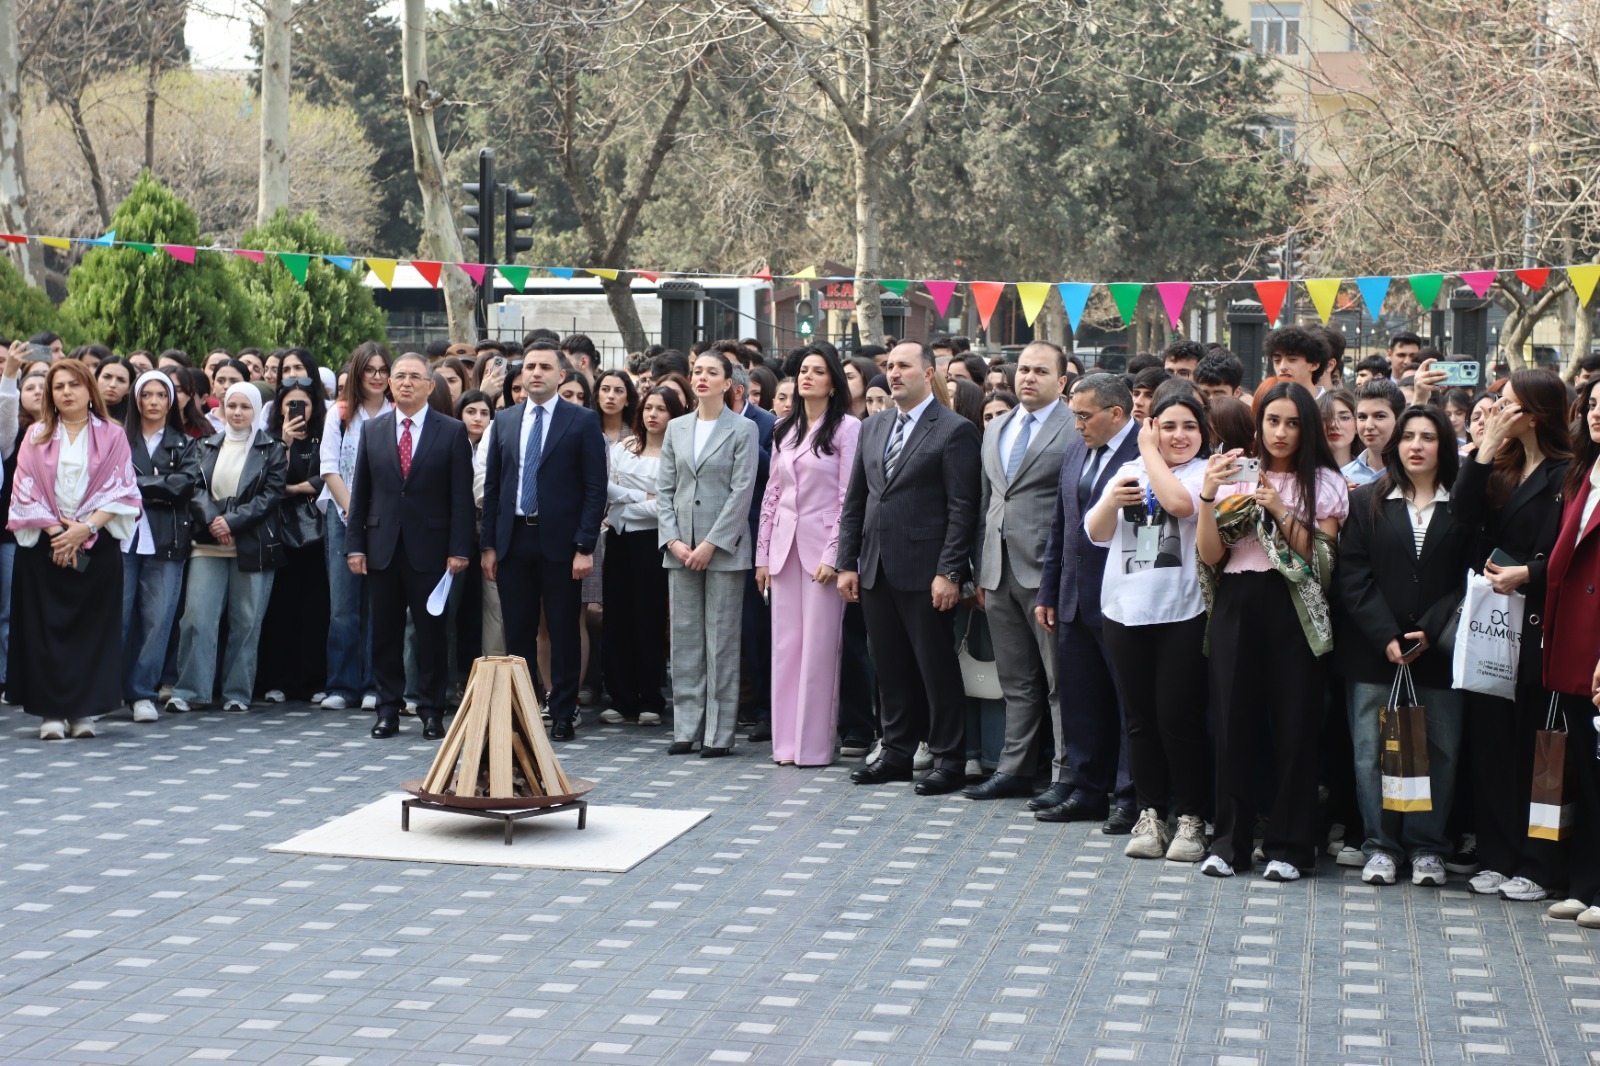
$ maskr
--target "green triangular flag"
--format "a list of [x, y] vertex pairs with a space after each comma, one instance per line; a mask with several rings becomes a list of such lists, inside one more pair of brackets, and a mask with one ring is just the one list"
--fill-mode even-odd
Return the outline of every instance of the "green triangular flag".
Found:
[[523, 266], [501, 265], [496, 268], [500, 275], [519, 292], [523, 292], [532, 268]]
[[911, 282], [907, 280], [880, 280], [879, 283], [882, 287], [895, 295], [903, 297]]
[[154, 254], [155, 250], [154, 244], [135, 242], [122, 242], [123, 246], [135, 249], [145, 254], [149, 255]]
[[279, 259], [302, 286], [306, 281], [310, 256], [305, 254], [291, 253], [277, 253]]
[[1114, 283], [1106, 285], [1122, 317], [1124, 326], [1130, 325], [1135, 314], [1140, 295], [1144, 286], [1140, 283]]
[[1413, 292], [1423, 310], [1429, 310], [1433, 307], [1442, 286], [1443, 274], [1421, 274], [1409, 276], [1408, 281]]

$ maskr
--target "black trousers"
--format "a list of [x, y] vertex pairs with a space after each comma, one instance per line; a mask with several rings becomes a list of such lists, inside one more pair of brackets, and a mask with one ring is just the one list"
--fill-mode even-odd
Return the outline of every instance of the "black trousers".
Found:
[[840, 701], [838, 732], [841, 740], [869, 742], [879, 734], [878, 714], [875, 705], [877, 694], [877, 679], [870, 650], [865, 620], [859, 603], [846, 604], [842, 624], [840, 687]]
[[1061, 717], [1058, 734], [1063, 738], [1066, 780], [1072, 787], [1072, 798], [1089, 805], [1094, 810], [1105, 810], [1108, 796], [1118, 809], [1132, 810], [1136, 802], [1127, 738], [1127, 723], [1107, 655], [1103, 626], [1085, 623], [1081, 613], [1071, 622], [1058, 622], [1056, 637], [1057, 714]]
[[570, 721], [576, 717], [581, 658], [579, 631], [581, 609], [580, 582], [572, 580], [571, 555], [554, 562], [543, 557], [538, 530], [517, 518], [514, 525], [510, 550], [503, 559], [497, 560], [497, 580], [508, 654], [524, 657], [533, 673], [537, 659], [537, 638], [542, 605], [550, 640], [551, 672], [548, 710], [554, 721]]
[[1314, 866], [1317, 852], [1318, 744], [1324, 711], [1325, 667], [1310, 651], [1284, 578], [1276, 572], [1226, 573], [1219, 580], [1212, 618], [1209, 655], [1212, 700], [1215, 710], [1217, 763], [1215, 837], [1210, 851], [1238, 870], [1250, 868], [1255, 818], [1254, 780], [1258, 749], [1270, 731], [1271, 757], [1266, 761], [1275, 791], [1263, 845], [1267, 859], [1287, 862], [1306, 870]]
[[430, 615], [426, 608], [428, 597], [445, 572], [424, 572], [413, 569], [406, 560], [402, 531], [389, 567], [369, 569], [366, 583], [370, 597], [373, 639], [373, 669], [378, 698], [377, 711], [379, 719], [397, 719], [405, 700], [406, 680], [404, 658], [408, 609], [417, 635], [416, 648], [418, 676], [418, 717], [425, 720], [443, 716], [448, 672], [447, 628], [444, 617]]
[[[1550, 694], [1536, 684], [1518, 687], [1515, 701], [1470, 692], [1466, 694], [1466, 732], [1471, 736], [1471, 780], [1458, 785], [1458, 792], [1469, 787], [1475, 794], [1475, 818], [1479, 860], [1483, 870], [1498, 872], [1508, 877], [1523, 876], [1546, 888], [1557, 888], [1567, 879], [1562, 843], [1527, 836], [1536, 732], [1544, 727], [1549, 709]], [[1593, 705], [1587, 715], [1568, 713], [1568, 764], [1577, 740], [1574, 717], [1592, 718]]]
[[742, 678], [750, 695], [748, 706], [739, 716], [742, 721], [771, 722], [772, 611], [757, 590], [752, 569], [746, 577], [741, 618]]
[[966, 695], [954, 650], [954, 611], [937, 611], [931, 604], [931, 588], [908, 591], [894, 590], [880, 567], [872, 588], [861, 588], [861, 604], [881, 685], [883, 729], [883, 762], [892, 767], [910, 767], [918, 743], [926, 736], [936, 767], [958, 770], [965, 768], [965, 733]]
[[1161, 814], [1207, 816], [1210, 811], [1212, 766], [1207, 721], [1208, 667], [1202, 649], [1207, 617], [1203, 615], [1175, 623], [1125, 626], [1106, 618], [1103, 624], [1105, 645], [1126, 716], [1130, 768], [1140, 810], [1153, 807]]
[[655, 528], [628, 532], [607, 531], [605, 564], [602, 576], [606, 631], [602, 649], [605, 684], [614, 709], [628, 719], [636, 719], [641, 711], [666, 712], [661, 677], [666, 658], [668, 615], [668, 580]]

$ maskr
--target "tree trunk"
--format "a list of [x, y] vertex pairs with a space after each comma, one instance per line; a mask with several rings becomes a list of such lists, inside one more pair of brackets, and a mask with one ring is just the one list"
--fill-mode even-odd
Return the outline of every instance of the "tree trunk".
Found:
[[144, 169], [153, 173], [155, 160], [156, 107], [158, 98], [157, 83], [159, 68], [157, 59], [152, 57], [148, 66], [145, 90], [144, 139]]
[[1500, 351], [1512, 372], [1527, 369], [1522, 353], [1524, 345], [1532, 332], [1535, 320], [1520, 302], [1508, 313], [1499, 341]]
[[1578, 304], [1576, 292], [1570, 296], [1577, 309], [1575, 317], [1568, 367], [1565, 376], [1569, 382], [1576, 377], [1579, 361], [1587, 355], [1593, 341], [1594, 308], [1585, 308]]
[[[413, 161], [423, 206], [422, 246], [426, 255], [439, 262], [458, 263], [465, 260], [461, 238], [452, 214], [443, 163], [433, 123], [426, 53], [426, 10], [424, 0], [405, 0], [402, 29], [404, 102], [413, 150]], [[476, 339], [475, 294], [471, 281], [460, 269], [446, 269], [442, 278], [451, 341], [470, 343]], [[485, 275], [484, 284], [492, 285], [492, 276]]]
[[94, 146], [82, 112], [81, 100], [75, 97], [65, 102], [69, 120], [75, 140], [84, 158], [102, 227], [109, 227], [111, 212], [106, 185]]
[[863, 345], [880, 343], [883, 335], [883, 324], [878, 284], [862, 280], [879, 277], [881, 260], [880, 206], [878, 200], [878, 161], [862, 142], [852, 139], [856, 227], [855, 298], [855, 318]]
[[[20, 44], [15, 0], [0, 0], [0, 229], [12, 234], [29, 233], [28, 207], [21, 124]], [[46, 279], [42, 254], [31, 242], [20, 244], [5, 244], [12, 262], [30, 284], [43, 288]]]
[[624, 346], [628, 352], [643, 351], [649, 343], [631, 292], [631, 279], [625, 274], [615, 279], [601, 278], [601, 284]]
[[1040, 327], [1036, 335], [1043, 340], [1048, 340], [1058, 345], [1070, 355], [1073, 347], [1066, 323], [1064, 306], [1059, 295], [1059, 290], [1052, 288], [1039, 317], [1035, 324]]
[[261, 113], [257, 225], [265, 225], [279, 208], [288, 208], [290, 201], [287, 155], [289, 146], [290, 62], [292, 0], [266, 0], [262, 6]]

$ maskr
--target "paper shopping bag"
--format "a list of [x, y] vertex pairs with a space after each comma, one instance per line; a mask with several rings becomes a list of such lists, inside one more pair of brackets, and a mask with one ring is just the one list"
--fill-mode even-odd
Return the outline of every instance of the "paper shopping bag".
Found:
[[1429, 772], [1425, 709], [1418, 705], [1408, 665], [1402, 664], [1398, 669], [1390, 699], [1380, 715], [1381, 740], [1380, 760], [1383, 809], [1404, 812], [1432, 811], [1431, 782]]
[[1469, 572], [1454, 645], [1453, 666], [1453, 688], [1514, 700], [1526, 601], [1521, 593], [1497, 594], [1485, 576]]
[[1564, 713], [1559, 711], [1556, 694], [1552, 694], [1546, 727], [1536, 733], [1532, 790], [1529, 819], [1529, 837], [1550, 840], [1563, 840], [1569, 834], [1573, 815], [1573, 805], [1564, 802], [1564, 767], [1567, 733]]

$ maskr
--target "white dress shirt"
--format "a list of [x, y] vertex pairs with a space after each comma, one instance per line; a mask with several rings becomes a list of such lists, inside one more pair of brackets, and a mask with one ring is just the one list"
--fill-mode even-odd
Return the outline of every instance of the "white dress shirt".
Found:
[[[918, 420], [927, 410], [930, 405], [935, 402], [931, 391], [925, 399], [909, 411], [904, 412], [906, 420], [901, 432], [902, 436], [902, 450], [913, 432]], [[888, 453], [888, 442], [893, 440], [894, 430], [892, 426], [889, 435], [886, 439], [884, 454], [885, 458]], [[898, 407], [893, 408], [898, 416], [899, 411]]]
[[[1002, 431], [998, 444], [1002, 471], [1006, 467], [1017, 436], [1021, 432], [1023, 424], [1030, 419], [1034, 422], [1032, 433], [1036, 435], [1048, 418], [1053, 414], [1057, 401], [1040, 408], [1037, 412], [1030, 412], [1020, 405], [1015, 409], [1016, 415], [1008, 420]], [[1032, 446], [1032, 437], [1028, 446]]]
[[404, 434], [405, 420], [411, 419], [412, 448], [414, 457], [419, 444], [425, 418], [430, 408], [425, 403], [421, 410], [412, 415], [407, 415], [395, 407], [395, 437], [397, 449]]
[[[524, 408], [519, 437], [516, 493], [512, 502], [516, 516], [525, 516], [521, 505], [524, 473], [522, 458], [526, 455], [529, 438], [536, 420], [533, 409], [540, 406], [545, 410], [540, 445], [541, 457], [558, 404], [562, 402], [558, 396], [553, 396], [549, 401], [536, 405], [529, 399], [523, 400]], [[475, 487], [481, 507], [481, 478], [486, 467], [489, 450], [495, 446], [493, 438], [499, 422], [494, 422], [484, 435], [475, 458]]]

